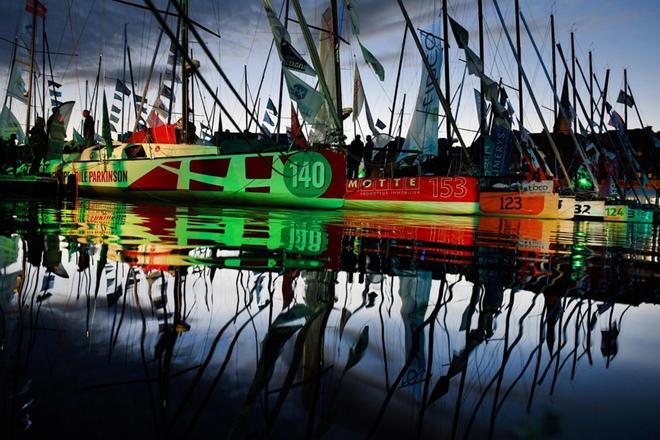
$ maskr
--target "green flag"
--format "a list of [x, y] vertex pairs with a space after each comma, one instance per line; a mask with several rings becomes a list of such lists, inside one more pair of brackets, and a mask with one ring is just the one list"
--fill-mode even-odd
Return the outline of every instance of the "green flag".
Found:
[[84, 146], [85, 145], [85, 141], [81, 134], [74, 128], [73, 131], [73, 138], [75, 143], [80, 146]]
[[104, 90], [103, 99], [103, 106], [102, 129], [102, 136], [106, 146], [107, 158], [111, 156], [113, 148], [111, 135], [111, 131], [108, 111], [105, 91]]
[[384, 79], [384, 69], [380, 62], [376, 59], [374, 55], [361, 43], [359, 43], [363, 56], [365, 60], [374, 70], [374, 71], [381, 81], [385, 80]]

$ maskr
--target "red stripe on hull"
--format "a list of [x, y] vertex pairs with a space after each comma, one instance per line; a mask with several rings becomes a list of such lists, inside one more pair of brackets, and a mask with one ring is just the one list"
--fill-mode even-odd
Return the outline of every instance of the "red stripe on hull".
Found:
[[224, 187], [220, 185], [215, 185], [197, 181], [193, 180], [191, 180], [189, 186], [190, 190], [213, 191], [223, 191]]
[[132, 190], [177, 190], [178, 175], [170, 171], [160, 167], [157, 167], [147, 173], [134, 182], [129, 189]]
[[190, 170], [195, 173], [198, 173], [218, 177], [226, 177], [228, 171], [230, 160], [229, 158], [220, 158], [222, 159], [194, 160], [190, 161]]

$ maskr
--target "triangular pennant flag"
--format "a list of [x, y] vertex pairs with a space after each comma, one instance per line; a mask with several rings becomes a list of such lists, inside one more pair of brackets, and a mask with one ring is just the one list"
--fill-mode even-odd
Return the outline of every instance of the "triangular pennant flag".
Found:
[[51, 100], [51, 107], [57, 107], [62, 104], [61, 103], [61, 102], [55, 99], [56, 100]]
[[269, 98], [267, 104], [267, 109], [272, 112], [274, 116], [278, 116], [278, 113], [273, 102], [271, 98]]
[[110, 121], [115, 123], [119, 122], [119, 118], [114, 114], [111, 114], [110, 117]]
[[375, 125], [378, 129], [382, 129], [386, 128], [386, 124], [379, 119], [378, 118]]
[[131, 95], [131, 92], [124, 82], [118, 79], [117, 78], [116, 83], [115, 91], [123, 94], [129, 96]]
[[48, 87], [60, 88], [61, 86], [61, 84], [56, 82], [52, 80], [48, 80]]
[[469, 34], [467, 30], [458, 23], [452, 18], [448, 16], [453, 34], [457, 42], [459, 48], [464, 49], [468, 48], [469, 38]]
[[274, 123], [270, 117], [268, 113], [269, 112], [265, 112], [264, 114], [263, 121], [268, 124], [272, 126], [274, 125]]
[[74, 128], [73, 131], [73, 139], [76, 144], [80, 146], [85, 145], [85, 141], [81, 134]]
[[366, 62], [371, 66], [381, 82], [384, 81], [385, 74], [384, 73], [384, 69], [382, 65], [368, 49], [360, 43], [359, 43], [363, 56]]
[[352, 117], [353, 121], [357, 120], [361, 112], [365, 99], [362, 86], [361, 79], [358, 68], [357, 64], [356, 62], [354, 72], [353, 97], [353, 108]]
[[175, 102], [175, 101], [174, 97], [172, 93], [172, 89], [168, 86], [162, 83], [160, 91], [160, 95]]
[[116, 106], [113, 104], [111, 107], [111, 112], [114, 113], [119, 113], [121, 112], [120, 108]]
[[51, 97], [60, 97], [62, 96], [62, 92], [53, 90], [49, 90], [49, 93]]
[[147, 118], [147, 126], [151, 128], [156, 127], [163, 125], [164, 125], [164, 123], [159, 117], [157, 111], [156, 113], [156, 109], [152, 109]]
[[290, 98], [296, 102], [303, 118], [303, 119], [309, 123], [313, 123], [324, 101], [322, 95], [306, 83], [297, 77], [287, 69], [283, 69]]
[[617, 100], [617, 104], [618, 103], [624, 104], [629, 107], [633, 107], [634, 105], [634, 101], [632, 97], [623, 90], [620, 90]]
[[291, 105], [291, 136], [295, 144], [301, 148], [305, 148], [309, 146], [305, 137], [302, 131], [298, 118], [297, 113], [292, 102]]
[[113, 96], [113, 100], [119, 100], [119, 102], [122, 98], [121, 95], [115, 92]]

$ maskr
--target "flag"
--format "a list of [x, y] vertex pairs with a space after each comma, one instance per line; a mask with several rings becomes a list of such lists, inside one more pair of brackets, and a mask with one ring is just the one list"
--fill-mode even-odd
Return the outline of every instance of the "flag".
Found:
[[27, 13], [33, 14], [39, 17], [45, 18], [46, 16], [47, 9], [40, 1], [36, 0], [26, 0], [25, 9]]
[[74, 101], [68, 101], [57, 106], [54, 110], [52, 118], [48, 118], [50, 122], [48, 130], [48, 153], [46, 157], [48, 160], [60, 158], [62, 153], [65, 141], [66, 133], [71, 114], [75, 103]]
[[356, 62], [354, 72], [353, 98], [353, 108], [352, 117], [353, 121], [357, 120], [362, 109], [365, 97], [364, 96], [361, 79], [358, 68], [357, 64]]
[[169, 113], [168, 109], [163, 103], [160, 98], [159, 96], [154, 103], [153, 107], [152, 109], [165, 119], [167, 117]]
[[[168, 71], [165, 72], [163, 76], [163, 80], [166, 81], [171, 82], [173, 77], [172, 72], [168, 70]], [[180, 77], [177, 72], [176, 74], [175, 72], [174, 79], [175, 83], [180, 83], [182, 82]]]
[[285, 68], [283, 71], [287, 85], [287, 89], [291, 99], [295, 101], [297, 104], [303, 119], [309, 123], [313, 123], [324, 101], [322, 95], [313, 88]]
[[110, 124], [105, 91], [104, 90], [103, 97], [103, 104], [102, 127], [102, 137], [104, 141], [106, 147], [107, 157], [111, 156], [113, 148], [111, 134], [111, 128]]
[[73, 139], [75, 143], [75, 144], [80, 146], [85, 145], [85, 141], [82, 135], [74, 128], [73, 131]]
[[49, 92], [50, 96], [55, 97], [60, 97], [62, 96], [62, 92], [53, 90], [49, 90]]
[[114, 113], [119, 113], [121, 112], [120, 108], [116, 106], [113, 104], [111, 107], [111, 112]]
[[617, 100], [617, 103], [621, 103], [624, 104], [629, 107], [633, 107], [635, 104], [632, 96], [628, 94], [623, 90], [620, 90]]
[[345, 0], [346, 10], [348, 11], [351, 25], [352, 29], [353, 35], [358, 36], [359, 34], [359, 18], [357, 8], [357, 0]]
[[170, 87], [162, 83], [160, 91], [160, 95], [175, 102], [174, 96]]
[[466, 57], [466, 62], [469, 74], [474, 75], [481, 77], [484, 76], [484, 71], [483, 62], [479, 56], [467, 46], [464, 50]]
[[263, 121], [272, 126], [274, 125], [274, 123], [270, 117], [268, 113], [269, 112], [265, 112], [264, 114]]
[[111, 114], [110, 117], [110, 121], [114, 123], [120, 122], [119, 121], [119, 119], [115, 114]]
[[301, 148], [305, 148], [309, 147], [306, 139], [302, 131], [300, 123], [298, 119], [297, 113], [292, 102], [291, 104], [291, 136], [295, 144]]
[[[399, 160], [414, 154], [437, 155], [438, 149], [438, 127], [439, 97], [434, 87], [428, 87], [433, 82], [429, 75], [429, 69], [422, 68], [417, 97], [413, 115], [402, 150], [409, 150], [399, 153]], [[430, 69], [437, 80], [441, 72], [443, 57], [442, 42], [436, 38], [426, 38], [424, 46], [426, 59], [434, 61]], [[436, 19], [432, 27], [425, 32], [420, 30], [423, 38], [425, 33], [439, 33], [440, 21]]]
[[123, 94], [129, 96], [131, 95], [131, 92], [124, 82], [118, 79], [117, 78], [116, 83], [115, 91]]
[[560, 101], [560, 111], [553, 128], [553, 133], [570, 133], [571, 129], [571, 124], [573, 120], [573, 115], [569, 99], [569, 92], [567, 75], [565, 75], [562, 90]]
[[56, 82], [52, 80], [48, 80], [48, 87], [59, 88], [61, 87], [61, 84]]
[[371, 66], [378, 77], [380, 81], [384, 81], [384, 69], [380, 62], [376, 59], [374, 55], [361, 43], [359, 43], [364, 60]]
[[269, 98], [267, 104], [267, 109], [271, 111], [272, 112], [274, 116], [278, 116], [278, 113], [273, 102], [271, 98]]
[[280, 59], [282, 63], [283, 67], [315, 77], [316, 73], [313, 69], [304, 59], [292, 45], [289, 33], [277, 17], [272, 7], [270, 0], [262, 0], [264, 8], [266, 12], [276, 45]]
[[614, 110], [612, 110], [610, 114], [610, 119], [608, 125], [609, 125], [615, 128], [620, 132], [624, 132], [625, 130], [625, 124], [623, 119], [619, 113]]
[[11, 134], [16, 134], [17, 139], [19, 143], [23, 143], [25, 136], [21, 125], [17, 119], [13, 114], [8, 107], [5, 106], [0, 113], [0, 136], [4, 139], [8, 139]]
[[[139, 105], [142, 100], [142, 97], [136, 94], [134, 95], [134, 99], [137, 105]], [[148, 99], [145, 98], [144, 101], [145, 106], [148, 102]]]
[[25, 104], [27, 104], [27, 92], [25, 84], [20, 73], [19, 69], [14, 68], [11, 75], [10, 80], [7, 91], [8, 95], [16, 99]]
[[382, 130], [382, 129], [386, 128], [386, 124], [379, 119], [378, 118], [375, 124], [375, 125], [377, 128]]
[[60, 103], [57, 99], [53, 99], [52, 101], [51, 99], [51, 107], [59, 107], [57, 106], [61, 105], [61, 101]]
[[156, 110], [152, 109], [147, 118], [146, 122], [148, 127], [152, 128], [154, 127], [158, 127], [164, 125], [164, 123], [160, 118]]
[[[452, 18], [448, 16], [450, 23], [451, 28], [455, 39], [460, 49], [468, 49], [469, 35], [468, 31]], [[427, 36], [427, 38], [435, 38], [432, 36]]]

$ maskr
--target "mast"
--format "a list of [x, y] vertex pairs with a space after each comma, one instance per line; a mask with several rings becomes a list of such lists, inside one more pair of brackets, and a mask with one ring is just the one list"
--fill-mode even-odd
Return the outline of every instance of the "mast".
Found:
[[[46, 119], [46, 72], [45, 73], [46, 67], [46, 34], [45, 13], [42, 18], [42, 62], [41, 66], [42, 74], [42, 94], [43, 98], [42, 107], [42, 116]], [[37, 5], [35, 3], [35, 10]]]
[[[122, 81], [125, 88], [126, 84], [126, 74], [127, 52], [127, 22], [124, 25], [124, 37], [123, 58], [122, 77]], [[124, 124], [125, 114], [124, 110], [125, 100], [125, 95], [122, 90], [121, 97], [122, 95], [121, 108], [121, 127], [120, 131], [123, 137], [124, 129]]]
[[602, 102], [601, 119], [600, 124], [602, 127], [604, 123], [604, 119], [606, 112], [606, 103], [609, 84], [610, 70], [611, 69], [607, 69], [606, 74], [603, 91], [602, 92]]
[[[551, 34], [552, 56], [552, 82], [553, 90], [557, 91], [557, 80], [556, 57], [556, 42], [555, 25], [554, 14], [550, 14], [551, 24]], [[553, 99], [553, 109], [554, 121], [556, 121], [558, 116], [558, 106], [557, 102]]]
[[516, 27], [516, 46], [518, 57], [520, 61], [518, 64], [518, 86], [519, 108], [519, 128], [521, 132], [524, 125], [524, 117], [523, 107], [524, 95], [522, 75], [522, 55], [521, 48], [520, 25], [520, 9], [519, 0], [515, 0], [515, 11], [516, 17], [515, 21]]
[[[484, 82], [480, 80], [480, 106], [479, 111], [480, 119], [479, 123], [480, 131], [482, 136], [481, 140], [480, 151], [483, 152], [485, 145], [485, 123], [484, 125], [485, 115], [484, 88]], [[484, 41], [483, 22], [484, 24], [483, 15], [483, 0], [478, 0], [478, 10], [479, 32], [479, 56], [484, 64]]]
[[[131, 90], [133, 94], [133, 97], [135, 97], [135, 86], [133, 74], [132, 61], [131, 57], [130, 46], [127, 45], [127, 55], [129, 67], [129, 72], [131, 84]], [[135, 103], [135, 99], [133, 99], [134, 104], [133, 104], [136, 120], [137, 121], [139, 121], [140, 115], [141, 110], [137, 108]], [[129, 120], [128, 116], [127, 118], [127, 122]]]
[[644, 125], [638, 107], [637, 103], [632, 93], [632, 89], [628, 83], [627, 90], [628, 88], [627, 93], [631, 100], [632, 100], [633, 104], [634, 107], [639, 120], [640, 126], [642, 128], [644, 128]]
[[[573, 103], [572, 101], [573, 110], [575, 113], [573, 124], [573, 131], [578, 132], [577, 102], [577, 91], [576, 82], [572, 80], [573, 98]], [[575, 53], [574, 36], [574, 32], [570, 32], [571, 52], [571, 75], [574, 80], [575, 77]], [[566, 66], [567, 71], [569, 66]]]
[[404, 53], [406, 40], [408, 31], [407, 27], [405, 27], [404, 30], [400, 55], [395, 86], [395, 90], [392, 105], [390, 122], [388, 128], [388, 136], [392, 136], [392, 127], [396, 105], [399, 84], [401, 71], [402, 67]]
[[[428, 73], [439, 99], [439, 101], [445, 113], [448, 123], [451, 124], [456, 133], [457, 138], [461, 147], [465, 149], [466, 146], [453, 116], [449, 102], [443, 94], [440, 86], [436, 78], [433, 74], [432, 68], [425, 54], [421, 43], [410, 18], [403, 4], [402, 0], [397, 0], [414, 42], [422, 58], [423, 63]], [[469, 155], [465, 155], [467, 156], [469, 161]]]
[[[445, 108], [445, 113], [450, 112], [451, 101], [449, 67], [449, 33], [447, 0], [443, 0], [443, 34], [444, 42], [443, 46], [444, 56], [445, 95], [447, 98], [447, 108]], [[446, 130], [447, 142], [447, 146], [450, 147], [452, 142], [451, 141], [452, 137], [451, 124], [447, 123]], [[411, 30], [411, 34], [416, 31]], [[447, 121], [449, 121], [449, 116], [447, 116]], [[424, 57], [423, 53], [421, 57]]]
[[[188, 94], [189, 84], [185, 60], [182, 60], [182, 118], [183, 122], [181, 131], [182, 143], [187, 143], [188, 137], [188, 124], [189, 114], [188, 116], [189, 98]], [[182, 52], [183, 50], [182, 59], [188, 54], [189, 47], [188, 36], [188, 23], [187, 19], [188, 15], [188, 0], [181, 0], [182, 14], [187, 18], [182, 21]]]
[[31, 118], [31, 108], [33, 80], [34, 66], [35, 33], [36, 24], [36, 20], [37, 4], [35, 4], [32, 10], [32, 23], [31, 38], [30, 59], [30, 63], [27, 96], [26, 128], [26, 144], [29, 139], [29, 134]]
[[[535, 108], [537, 114], [543, 127], [546, 136], [555, 156], [559, 161], [560, 166], [565, 179], [570, 188], [573, 188], [572, 182], [559, 154], [557, 147], [551, 135], [547, 125], [528, 79], [523, 69], [521, 69], [523, 79], [529, 93], [530, 98]], [[515, 53], [516, 61], [519, 67], [522, 67], [519, 55], [516, 51], [512, 40], [499, 7], [497, 0], [493, 0], [494, 5], [499, 19], [505, 34], [511, 50]]]
[[331, 0], [332, 16], [332, 21], [333, 31], [332, 37], [334, 57], [335, 82], [336, 100], [336, 110], [339, 123], [339, 127], [338, 139], [340, 144], [343, 143], [343, 130], [342, 107], [341, 78], [340, 63], [340, 45], [338, 25], [338, 15], [337, 0]]
[[[247, 105], [248, 103], [248, 88], [247, 81], [248, 83], [247, 70], [247, 65], [244, 65], [244, 98]], [[247, 134], [248, 130], [248, 110], [246, 106], [245, 117], [245, 131]]]
[[[280, 131], [280, 126], [282, 118], [281, 109], [282, 111], [282, 103], [283, 87], [284, 75], [283, 66], [281, 66], [279, 86], [278, 105], [277, 109], [278, 113], [278, 117], [276, 127], [276, 135], [279, 135]], [[289, 0], [286, 0], [285, 9], [284, 27], [288, 30], [289, 12]]]
[[[628, 111], [627, 98], [624, 103], [624, 127], [627, 132], [628, 126]], [[626, 96], [628, 93], [627, 69], [625, 67], [624, 70], [624, 92]]]
[[[178, 53], [175, 52], [173, 55], [172, 73], [172, 77], [170, 82], [170, 86], [171, 94], [168, 107], [168, 116], [167, 121], [168, 125], [171, 124], [171, 119], [173, 110], [174, 98], [175, 83], [178, 57]], [[176, 36], [177, 40], [180, 38], [181, 24], [181, 20], [179, 17], [177, 20]]]
[[[11, 80], [16, 59], [17, 44], [18, 37], [16, 36], [14, 40], [14, 43], [12, 53], [12, 60], [10, 65], [9, 76], [10, 80]], [[9, 86], [6, 91], [3, 103], [3, 106], [0, 110], [1, 112], [6, 107], [9, 96]]]
[[[593, 66], [592, 51], [589, 51], [589, 57], [588, 62], [589, 60], [589, 82], [590, 104], [590, 120], [589, 122], [590, 126], [593, 122], [594, 114], [594, 108], [593, 85]], [[591, 126], [590, 129], [594, 129]]]

